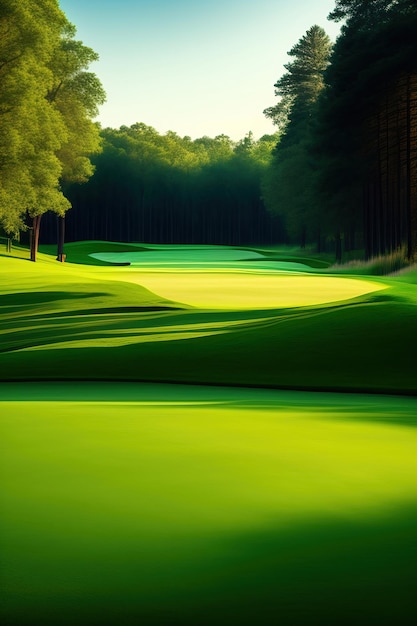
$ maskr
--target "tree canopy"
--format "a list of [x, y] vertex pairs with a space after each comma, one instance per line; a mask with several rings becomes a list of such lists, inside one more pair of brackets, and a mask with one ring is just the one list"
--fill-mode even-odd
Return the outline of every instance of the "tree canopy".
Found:
[[[297, 242], [316, 241], [320, 249], [326, 243], [335, 247], [337, 258], [341, 258], [342, 242], [346, 250], [356, 247], [364, 248], [366, 256], [385, 254], [405, 246], [410, 259], [417, 256], [417, 6], [413, 0], [338, 0], [328, 18], [343, 22], [340, 34], [332, 50], [318, 27], [313, 27], [288, 53], [296, 59], [286, 65], [287, 72], [275, 84], [276, 94], [282, 98], [275, 110], [277, 122], [281, 124], [284, 110], [288, 111], [285, 133], [275, 151], [273, 160], [264, 177], [263, 190], [267, 207], [284, 218], [290, 238]], [[273, 119], [274, 107], [265, 112]], [[311, 60], [319, 58], [315, 69]], [[310, 53], [317, 50], [317, 57]]]
[[[274, 84], [277, 102], [263, 112], [278, 128], [278, 132], [255, 140], [251, 132], [236, 143], [226, 135], [193, 139], [170, 131], [164, 134], [143, 123], [102, 130], [94, 120], [106, 96], [100, 81], [88, 68], [98, 57], [94, 51], [76, 38], [76, 30], [60, 9], [58, 0], [3, 0], [0, 6], [0, 227], [12, 236], [31, 225], [32, 238], [31, 259], [36, 258], [41, 216], [48, 212], [63, 217], [72, 204], [67, 223], [70, 239], [94, 238], [137, 241], [240, 244], [285, 241], [334, 247], [339, 261], [343, 248], [362, 247], [368, 257], [406, 247], [409, 259], [417, 257], [417, 7], [414, 0], [337, 0], [328, 18], [343, 24], [334, 46], [321, 26], [314, 25], [291, 47], [285, 73]], [[56, 219], [46, 223], [46, 238], [56, 237]]]
[[275, 84], [275, 94], [282, 98], [277, 109], [282, 112], [282, 102], [288, 111], [288, 121], [285, 127], [285, 132], [274, 152], [270, 167], [263, 179], [263, 195], [267, 206], [270, 211], [279, 215], [284, 219], [289, 236], [304, 246], [313, 233], [317, 237], [319, 228], [315, 223], [315, 209], [313, 199], [313, 189], [315, 181], [315, 165], [310, 153], [311, 130], [315, 115], [317, 99], [324, 87], [324, 73], [328, 65], [332, 45], [329, 37], [321, 27], [315, 25], [310, 28], [288, 53], [294, 60], [284, 66], [288, 70]]
[[0, 222], [6, 232], [15, 235], [26, 227], [25, 222], [27, 214], [32, 220], [33, 232], [31, 258], [35, 261], [41, 215], [50, 210], [62, 216], [71, 205], [63, 192], [64, 182], [85, 182], [93, 172], [88, 156], [99, 149], [99, 131], [91, 120], [97, 113], [97, 106], [104, 101], [104, 92], [97, 77], [85, 69], [98, 57], [93, 51], [74, 39], [75, 27], [69, 23], [56, 0], [44, 0], [34, 3], [29, 0], [5, 0], [0, 7]]
[[0, 174], [1, 178], [0, 195], [0, 220], [7, 232], [16, 233], [24, 226], [24, 217], [27, 210], [35, 214], [48, 210], [65, 211], [70, 205], [59, 190], [59, 181], [62, 167], [56, 152], [68, 136], [64, 122], [56, 108], [49, 105], [46, 95], [54, 78], [48, 64], [59, 44], [60, 34], [66, 22], [65, 16], [59, 9], [56, 0], [44, 0], [35, 4], [27, 0], [16, 1], [6, 0], [0, 6]]
[[[82, 238], [175, 243], [220, 243], [225, 244], [274, 242], [282, 236], [279, 219], [268, 214], [261, 198], [260, 181], [270, 161], [272, 149], [277, 144], [278, 134], [267, 135], [256, 141], [250, 132], [237, 143], [224, 134], [213, 138], [205, 136], [192, 140], [189, 136], [181, 137], [172, 130], [162, 135], [154, 128], [143, 123], [136, 123], [129, 127], [123, 126], [119, 129], [108, 128], [101, 131], [103, 151], [92, 158], [96, 173], [85, 186], [68, 185], [68, 195], [74, 208], [66, 218], [67, 239], [74, 240]], [[49, 241], [54, 237], [54, 228], [51, 224], [49, 231], [43, 231]]]
[[417, 13], [417, 5], [407, 0], [375, 0], [366, 3], [357, 1], [339, 1], [329, 18], [346, 20], [335, 46], [330, 65], [326, 73], [327, 87], [320, 105], [315, 145], [322, 156], [321, 181], [321, 196], [325, 201], [328, 216], [337, 221], [347, 240], [356, 231], [368, 257], [383, 254], [406, 246], [409, 259], [417, 255]]

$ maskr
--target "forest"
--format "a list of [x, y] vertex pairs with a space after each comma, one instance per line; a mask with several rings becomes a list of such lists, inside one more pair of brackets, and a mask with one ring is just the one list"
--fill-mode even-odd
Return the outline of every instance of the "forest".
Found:
[[226, 136], [192, 138], [170, 131], [163, 135], [143, 122], [117, 129], [102, 128], [93, 120], [106, 95], [99, 80], [88, 68], [98, 55], [80, 41], [54, 0], [44, 0], [29, 20], [25, 2], [5, 1], [1, 8], [0, 129], [0, 223], [5, 237], [18, 237], [31, 244], [33, 261], [39, 242], [58, 242], [58, 256], [63, 253], [64, 231], [67, 241], [99, 239], [112, 241], [170, 243], [204, 243], [236, 245], [289, 243], [332, 252], [339, 263], [345, 252], [368, 258], [400, 251], [410, 262], [417, 254], [417, 11], [414, 0], [337, 1], [328, 19], [343, 23], [335, 44], [321, 27], [314, 25], [291, 48], [285, 73], [274, 84], [278, 101], [263, 113], [275, 123], [277, 132], [256, 140], [250, 131], [238, 142]]
[[[151, 127], [139, 123], [129, 127], [123, 127], [117, 130], [106, 129], [101, 132], [102, 152], [94, 157], [95, 174], [86, 185], [70, 185], [67, 195], [75, 210], [69, 211], [66, 220], [66, 236], [69, 241], [84, 239], [98, 239], [110, 241], [145, 241], [159, 243], [208, 243], [236, 245], [245, 243], [270, 244], [283, 240], [285, 233], [279, 217], [267, 212], [260, 196], [260, 180], [269, 163], [272, 151], [277, 141], [277, 135], [265, 136], [256, 142], [250, 133], [237, 144], [224, 135], [213, 138], [205, 137], [194, 140], [188, 137], [181, 138], [173, 132], [162, 135]], [[56, 239], [56, 223], [51, 219], [48, 244]]]

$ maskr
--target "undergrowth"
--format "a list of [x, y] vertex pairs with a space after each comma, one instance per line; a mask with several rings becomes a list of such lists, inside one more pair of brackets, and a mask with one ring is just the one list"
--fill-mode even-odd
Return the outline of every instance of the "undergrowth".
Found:
[[328, 268], [333, 272], [352, 273], [379, 276], [385, 276], [395, 274], [407, 268], [412, 268], [415, 263], [407, 257], [407, 253], [405, 248], [401, 248], [388, 254], [376, 256], [366, 260], [351, 260], [342, 264], [336, 264]]

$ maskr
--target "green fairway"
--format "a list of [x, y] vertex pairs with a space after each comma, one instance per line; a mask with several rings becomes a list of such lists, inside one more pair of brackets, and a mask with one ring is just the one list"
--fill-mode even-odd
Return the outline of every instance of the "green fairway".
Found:
[[187, 387], [120, 385], [80, 385], [0, 385], [2, 456], [1, 536], [3, 624], [113, 624], [117, 623], [182, 624], [274, 623], [278, 614], [283, 624], [395, 624], [411, 624], [415, 616], [414, 587], [416, 581], [413, 554], [415, 543], [415, 478], [417, 474], [416, 399]]
[[203, 309], [230, 309], [234, 310], [245, 309], [259, 309], [293, 307], [298, 307], [339, 301], [380, 290], [384, 288], [381, 284], [338, 277], [302, 276], [287, 273], [283, 276], [272, 272], [265, 274], [258, 271], [252, 273], [224, 271], [205, 271], [203, 281], [200, 272], [136, 272], [124, 273], [125, 279], [142, 285], [161, 296]]
[[339, 276], [316, 259], [260, 250], [165, 246], [84, 242], [67, 245], [67, 263], [58, 263], [46, 247], [35, 265], [24, 259], [25, 249], [0, 257], [0, 420], [1, 455], [0, 576], [2, 622], [11, 626], [145, 624], [150, 626], [248, 624], [393, 626], [413, 624], [416, 618], [415, 587], [417, 432], [417, 286], [413, 269], [397, 277]]
[[[12, 256], [0, 255], [0, 372], [2, 380], [124, 380], [265, 386], [300, 389], [384, 391], [415, 393], [417, 376], [414, 356], [417, 351], [417, 289], [412, 273], [393, 278], [336, 275], [318, 269], [318, 263], [307, 257], [295, 258], [263, 251], [191, 246], [181, 253], [178, 247], [113, 244], [106, 242], [83, 242], [67, 245], [67, 263], [57, 263], [52, 255], [40, 254], [36, 264]], [[120, 267], [92, 258], [94, 254], [129, 255], [135, 254], [134, 266]], [[196, 262], [204, 257], [204, 266], [190, 268], [190, 255], [195, 255]], [[275, 265], [275, 270], [263, 268], [262, 258]], [[141, 254], [145, 260], [143, 270], [136, 257]], [[242, 258], [230, 267], [230, 258]], [[180, 269], [180, 258], [189, 265]]]

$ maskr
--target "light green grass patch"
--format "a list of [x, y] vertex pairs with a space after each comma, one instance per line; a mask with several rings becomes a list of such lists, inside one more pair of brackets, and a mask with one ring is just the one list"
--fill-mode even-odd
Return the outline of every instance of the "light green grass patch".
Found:
[[[301, 263], [260, 261], [264, 256], [256, 251], [220, 246], [161, 246], [151, 250], [138, 252], [134, 251], [95, 253], [91, 257], [110, 262], [130, 262], [133, 267], [119, 271], [119, 279], [135, 282], [166, 299], [205, 309], [257, 309], [308, 306], [348, 299], [385, 288], [375, 283], [348, 278], [296, 275], [312, 269]], [[254, 259], [257, 263], [246, 263]], [[145, 270], [138, 271], [139, 266]]]
[[[156, 268], [143, 273], [132, 267], [106, 267], [58, 262], [41, 253], [37, 263], [0, 255], [0, 377], [4, 380], [84, 380], [137, 380], [271, 386], [280, 388], [379, 390], [416, 392], [415, 344], [417, 292], [415, 285], [389, 278], [374, 278], [287, 274], [251, 270], [191, 272]], [[93, 252], [95, 243], [88, 242], [72, 249]]]
[[384, 289], [384, 285], [366, 280], [325, 276], [298, 275], [255, 272], [206, 271], [177, 271], [173, 270], [140, 272], [127, 269], [120, 273], [120, 280], [138, 283], [163, 298], [203, 309], [256, 309], [279, 308], [308, 306], [351, 299], [365, 294]]
[[[284, 623], [305, 623], [306, 611], [312, 623], [341, 623], [344, 593], [357, 584], [366, 598], [350, 597], [351, 611], [366, 616], [370, 608], [380, 624], [393, 613], [386, 600], [410, 602], [406, 576], [409, 551], [412, 544], [410, 507], [415, 501], [415, 477], [417, 470], [416, 400], [411, 399], [344, 396], [178, 387], [96, 386], [33, 386], [23, 388], [20, 402], [9, 398], [17, 389], [1, 389], [2, 486], [0, 531], [3, 618], [10, 624], [51, 623], [116, 623], [122, 614], [124, 623], [167, 623], [160, 611], [167, 611], [174, 623], [253, 623], [269, 623], [262, 613], [267, 606], [280, 613]], [[395, 582], [381, 598], [381, 590], [391, 576], [389, 563], [395, 565]], [[290, 606], [301, 595], [305, 604]], [[375, 612], [375, 596], [380, 608]]]

